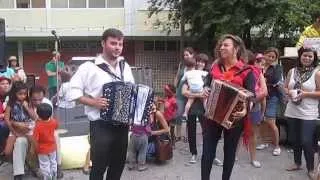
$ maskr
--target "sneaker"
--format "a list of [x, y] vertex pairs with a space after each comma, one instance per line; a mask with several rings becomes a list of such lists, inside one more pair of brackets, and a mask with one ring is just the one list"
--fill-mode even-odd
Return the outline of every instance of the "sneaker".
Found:
[[294, 152], [293, 149], [288, 149], [287, 152], [289, 153], [293, 153]]
[[191, 159], [190, 159], [189, 163], [194, 164], [197, 162], [197, 156], [196, 155], [192, 155]]
[[219, 166], [223, 166], [223, 163], [221, 162], [222, 161], [217, 158], [215, 158], [213, 162], [214, 165]]
[[251, 162], [252, 166], [256, 168], [261, 168], [261, 163], [258, 161], [255, 160]]
[[138, 171], [142, 172], [143, 171], [147, 170], [149, 168], [144, 164], [140, 164], [142, 165], [138, 165]]
[[275, 148], [273, 151], [273, 155], [275, 156], [279, 156], [281, 153], [281, 149], [279, 148]]
[[131, 171], [135, 169], [135, 165], [133, 163], [129, 163], [127, 167], [129, 171]]
[[262, 150], [268, 147], [268, 144], [261, 144], [257, 146], [256, 147], [257, 150]]
[[310, 180], [314, 180], [316, 177], [315, 173], [313, 171], [309, 171], [308, 174], [307, 174], [310, 179]]

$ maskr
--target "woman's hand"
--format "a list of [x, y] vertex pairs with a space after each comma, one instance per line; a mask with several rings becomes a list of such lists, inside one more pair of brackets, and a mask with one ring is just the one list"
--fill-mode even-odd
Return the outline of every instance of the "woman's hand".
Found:
[[243, 105], [243, 107], [241, 111], [234, 112], [233, 115], [232, 113], [233, 118], [238, 119], [240, 119], [246, 116], [247, 112], [247, 109], [245, 105]]
[[207, 87], [205, 87], [202, 94], [203, 96], [203, 98], [207, 98], [210, 94], [211, 89]]

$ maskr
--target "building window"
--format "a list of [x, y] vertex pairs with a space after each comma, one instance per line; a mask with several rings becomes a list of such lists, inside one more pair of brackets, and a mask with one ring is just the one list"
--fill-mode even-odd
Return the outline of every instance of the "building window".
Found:
[[105, 4], [105, 0], [89, 0], [89, 8], [105, 8], [106, 7]]
[[178, 45], [177, 41], [167, 41], [167, 51], [177, 51], [178, 49]]
[[45, 0], [33, 0], [31, 1], [32, 3], [32, 8], [45, 8], [46, 7], [46, 3]]
[[110, 8], [123, 8], [124, 6], [124, 0], [107, 0], [107, 7]]
[[30, 0], [16, 0], [17, 9], [18, 8], [31, 8]]
[[0, 8], [3, 9], [9, 9], [14, 8], [14, 1], [12, 0], [1, 0], [0, 3]]
[[69, 8], [86, 8], [86, 0], [69, 0]]
[[153, 51], [154, 49], [154, 41], [144, 41], [144, 51]]
[[178, 51], [179, 49], [179, 45], [178, 41], [144, 41], [144, 51]]
[[154, 50], [157, 51], [165, 51], [166, 42], [164, 41], [155, 41], [155, 46]]
[[68, 8], [68, 0], [51, 0], [51, 7], [54, 8]]

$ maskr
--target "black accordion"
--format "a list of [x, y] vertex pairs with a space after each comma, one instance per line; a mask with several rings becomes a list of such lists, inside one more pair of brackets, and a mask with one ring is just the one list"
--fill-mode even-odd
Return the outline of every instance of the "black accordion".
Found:
[[139, 84], [135, 84], [126, 82], [118, 81], [107, 83], [103, 85], [103, 97], [109, 100], [109, 107], [100, 111], [100, 115], [101, 119], [110, 123], [114, 125], [127, 125], [129, 126], [134, 124], [144, 126], [148, 124], [150, 119], [150, 114], [152, 109], [152, 105], [154, 100], [154, 93], [153, 89], [147, 86]]

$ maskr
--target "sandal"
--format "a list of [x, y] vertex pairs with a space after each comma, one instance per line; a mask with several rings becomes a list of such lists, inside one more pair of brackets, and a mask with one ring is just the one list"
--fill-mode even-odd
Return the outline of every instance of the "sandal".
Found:
[[286, 171], [295, 171], [302, 170], [302, 168], [300, 166], [294, 165], [286, 169]]

